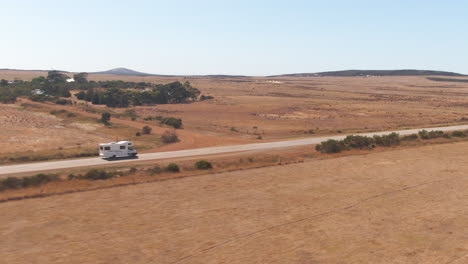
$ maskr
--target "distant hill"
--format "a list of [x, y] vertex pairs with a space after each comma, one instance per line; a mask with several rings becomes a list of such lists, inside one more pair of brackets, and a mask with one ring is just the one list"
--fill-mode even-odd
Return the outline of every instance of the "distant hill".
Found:
[[156, 76], [158, 75], [140, 72], [125, 68], [116, 68], [110, 70], [98, 72], [94, 72], [91, 74], [105, 74], [120, 75], [139, 76]]
[[314, 73], [305, 73], [289, 74], [273, 76], [271, 77], [278, 77], [282, 76], [289, 77], [317, 77], [322, 76], [345, 77], [368, 76], [466, 76], [458, 73], [442, 71], [420, 70], [406, 69], [404, 70], [356, 70], [334, 71]]

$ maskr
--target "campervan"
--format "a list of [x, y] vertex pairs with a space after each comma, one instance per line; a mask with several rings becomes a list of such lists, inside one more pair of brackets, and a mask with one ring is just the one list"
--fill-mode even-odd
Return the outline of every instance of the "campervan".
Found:
[[118, 142], [113, 142], [109, 143], [99, 144], [99, 154], [102, 158], [107, 159], [111, 159], [125, 157], [134, 157], [137, 155], [137, 151], [133, 148], [133, 143], [129, 141], [120, 141]]

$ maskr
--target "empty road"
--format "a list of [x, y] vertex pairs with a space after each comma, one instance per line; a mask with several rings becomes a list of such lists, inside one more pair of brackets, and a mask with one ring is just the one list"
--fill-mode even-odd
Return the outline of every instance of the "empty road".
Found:
[[[22, 164], [5, 166], [0, 166], [0, 178], [5, 177], [12, 174], [34, 172], [71, 168], [125, 163], [129, 163], [137, 161], [148, 161], [175, 158], [192, 157], [196, 156], [218, 154], [238, 152], [249, 151], [274, 149], [317, 144], [330, 139], [340, 140], [346, 137], [346, 135], [330, 136], [291, 140], [263, 143], [258, 143], [239, 145], [216, 147], [201, 148], [166, 152], [162, 152], [139, 154], [139, 159], [127, 159], [110, 161], [104, 160], [98, 157], [94, 158], [67, 160], [44, 162]], [[425, 128], [367, 133], [361, 133], [356, 135], [370, 136], [387, 134], [393, 132], [399, 133], [401, 135], [406, 135], [416, 133], [423, 129], [430, 131], [431, 130], [451, 131], [456, 130], [468, 130], [468, 125], [453, 126], [429, 128]]]

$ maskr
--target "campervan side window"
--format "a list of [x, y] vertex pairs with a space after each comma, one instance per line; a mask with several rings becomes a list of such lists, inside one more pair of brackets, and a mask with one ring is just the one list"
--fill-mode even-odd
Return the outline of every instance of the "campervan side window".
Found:
[[110, 150], [110, 147], [106, 147], [103, 149], [107, 150]]
[[120, 149], [125, 149], [127, 147], [123, 146], [120, 146]]

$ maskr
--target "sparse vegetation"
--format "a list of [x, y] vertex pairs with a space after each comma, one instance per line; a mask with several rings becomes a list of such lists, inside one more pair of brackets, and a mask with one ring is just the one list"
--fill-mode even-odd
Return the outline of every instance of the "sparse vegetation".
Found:
[[181, 128], [182, 126], [182, 120], [178, 118], [171, 117], [155, 116], [149, 116], [147, 117], [146, 117], [142, 120], [149, 121], [158, 120], [161, 125], [165, 125], [173, 127], [177, 129]]
[[387, 147], [399, 145], [400, 143], [400, 138], [398, 134], [396, 133], [391, 133], [389, 134], [388, 134], [380, 136], [375, 135], [373, 138], [375, 144], [379, 146]]
[[212, 96], [201, 95], [199, 99], [201, 101], [207, 100], [211, 100], [215, 98]]
[[466, 137], [466, 136], [465, 132], [461, 131], [454, 131], [450, 134], [454, 137]]
[[396, 146], [400, 144], [400, 139], [398, 133], [393, 133], [385, 135], [371, 137], [356, 135], [351, 135], [347, 136], [344, 140], [335, 140], [331, 139], [316, 145], [316, 150], [322, 153], [338, 153], [345, 150], [356, 149], [371, 149], [377, 146], [381, 146], [385, 147]]
[[401, 138], [402, 141], [413, 141], [418, 139], [419, 138], [418, 134], [409, 134], [411, 135], [406, 135]]
[[179, 139], [175, 131], [165, 131], [161, 137], [162, 142], [167, 144], [172, 143], [178, 142], [179, 140]]
[[109, 112], [105, 112], [103, 113], [102, 113], [100, 121], [107, 126], [110, 125], [111, 115]]
[[152, 128], [148, 126], [144, 126], [142, 129], [142, 134], [145, 135], [151, 134], [152, 130]]
[[347, 147], [342, 140], [335, 140], [331, 139], [326, 141], [319, 143], [321, 144], [316, 145], [316, 150], [322, 153], [338, 153], [342, 151], [347, 149]]
[[180, 172], [180, 169], [178, 165], [174, 163], [171, 163], [167, 165], [166, 170], [166, 171], [171, 172]]
[[439, 138], [444, 137], [444, 132], [442, 131], [435, 131], [437, 130], [430, 131], [422, 130], [418, 132], [419, 137], [424, 140]]
[[195, 163], [195, 167], [198, 169], [205, 170], [212, 169], [213, 167], [211, 163], [205, 160], [200, 160]]
[[55, 101], [56, 104], [63, 105], [70, 105], [74, 103], [70, 100], [66, 99], [59, 99]]
[[181, 128], [182, 126], [182, 120], [177, 118], [171, 117], [164, 117], [166, 118], [162, 118], [160, 122], [161, 124], [173, 127], [177, 129]]
[[54, 174], [37, 174], [37, 175], [25, 177], [9, 177], [0, 181], [0, 190], [23, 188], [37, 186], [45, 184], [49, 182], [56, 181], [60, 180], [58, 176]]

